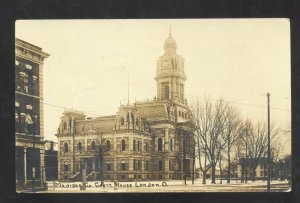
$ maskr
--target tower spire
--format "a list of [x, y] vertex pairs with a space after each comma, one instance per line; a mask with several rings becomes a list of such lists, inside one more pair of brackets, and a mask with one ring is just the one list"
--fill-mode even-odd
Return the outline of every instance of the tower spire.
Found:
[[169, 35], [173, 34], [172, 33], [172, 28], [170, 24], [169, 31]]

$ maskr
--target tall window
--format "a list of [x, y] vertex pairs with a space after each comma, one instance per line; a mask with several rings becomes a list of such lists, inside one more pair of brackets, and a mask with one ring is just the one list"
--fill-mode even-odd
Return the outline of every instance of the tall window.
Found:
[[184, 97], [184, 91], [183, 93], [184, 89], [184, 85], [182, 84], [180, 84], [180, 96], [183, 101]]
[[107, 171], [111, 171], [111, 166], [110, 162], [107, 162], [106, 166], [107, 170]]
[[169, 161], [169, 171], [173, 171], [174, 166], [173, 168], [173, 162], [171, 161]]
[[138, 139], [137, 146], [137, 151], [140, 151], [140, 141]]
[[66, 173], [69, 169], [68, 164], [68, 162], [64, 162], [64, 170]]
[[79, 152], [83, 151], [82, 150], [82, 143], [80, 142], [79, 141], [77, 147]]
[[136, 142], [137, 141], [133, 140], [133, 150], [136, 151]]
[[106, 150], [109, 151], [110, 151], [110, 140], [107, 140], [106, 143]]
[[67, 128], [67, 124], [68, 123], [64, 122], [63, 127], [64, 130], [68, 129]]
[[137, 165], [136, 167], [137, 163], [136, 159], [133, 159], [133, 170], [136, 171], [137, 169]]
[[134, 126], [134, 122], [135, 124], [134, 120], [134, 116], [131, 112], [131, 118], [133, 128]]
[[170, 151], [173, 151], [173, 139], [170, 139], [170, 145], [169, 143], [170, 149]]
[[121, 142], [121, 151], [125, 151], [126, 147], [126, 144], [124, 138]]
[[92, 141], [91, 144], [91, 148], [92, 150], [96, 150], [96, 146], [95, 141]]
[[159, 160], [159, 168], [158, 166], [159, 171], [162, 171], [163, 167], [163, 161], [161, 160]]
[[141, 168], [141, 160], [138, 160], [137, 163], [137, 170], [139, 170], [140, 172]]
[[64, 143], [64, 152], [67, 153], [68, 151], [68, 143]]
[[125, 118], [121, 117], [121, 125], [124, 125], [124, 119]]
[[145, 147], [145, 151], [148, 152], [149, 146], [148, 142], [147, 140]]
[[169, 87], [170, 86], [166, 85], [164, 87], [164, 97], [165, 99], [169, 99]]
[[145, 171], [148, 171], [149, 170], [148, 165], [149, 165], [149, 161], [147, 159], [145, 162]]
[[126, 170], [126, 165], [125, 161], [122, 161], [121, 164], [121, 170], [124, 171]]
[[162, 138], [158, 138], [158, 151], [162, 151]]

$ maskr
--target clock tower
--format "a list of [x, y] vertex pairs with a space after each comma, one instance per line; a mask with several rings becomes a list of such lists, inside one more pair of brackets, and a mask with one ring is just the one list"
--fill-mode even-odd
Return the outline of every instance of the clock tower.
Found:
[[170, 31], [169, 35], [165, 42], [163, 47], [164, 49], [164, 53], [157, 61], [157, 67], [155, 79], [157, 84], [157, 100], [174, 100], [181, 103], [184, 103], [184, 85], [186, 78], [184, 71], [184, 58], [176, 53], [177, 46], [176, 42], [173, 37], [171, 31]]

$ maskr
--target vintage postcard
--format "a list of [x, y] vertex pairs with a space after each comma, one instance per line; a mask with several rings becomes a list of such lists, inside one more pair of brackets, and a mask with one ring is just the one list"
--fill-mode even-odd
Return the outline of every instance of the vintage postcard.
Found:
[[68, 193], [89, 192], [97, 193], [180, 192], [276, 192], [291, 191], [291, 86], [290, 23], [288, 19], [129, 19], [113, 20], [16, 20], [15, 59], [15, 168], [17, 192]]

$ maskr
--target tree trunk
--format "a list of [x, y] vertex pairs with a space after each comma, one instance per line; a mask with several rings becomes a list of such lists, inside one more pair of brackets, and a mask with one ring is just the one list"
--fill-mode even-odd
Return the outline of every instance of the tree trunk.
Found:
[[192, 174], [192, 185], [194, 185], [195, 173], [195, 151], [193, 154], [193, 167], [192, 171], [193, 169]]
[[206, 184], [206, 172], [208, 171], [204, 170], [203, 175], [202, 184]]
[[220, 184], [222, 184], [223, 176], [222, 168], [221, 163], [221, 158], [220, 160], [220, 165], [219, 163], [220, 167], [219, 166], [220, 170]]
[[244, 178], [245, 176], [244, 169], [245, 171], [244, 167], [245, 169], [244, 164], [242, 164], [241, 175], [241, 183], [244, 183]]
[[253, 168], [252, 171], [252, 182], [256, 181], [255, 180], [255, 168]]
[[247, 161], [246, 159], [245, 168], [244, 166], [245, 174], [245, 183], [247, 183], [248, 179], [247, 169], [248, 167]]
[[231, 174], [231, 161], [230, 157], [231, 159], [230, 155], [230, 151], [229, 148], [227, 154], [228, 152], [228, 163], [227, 178], [227, 183], [230, 183], [230, 180], [231, 176], [230, 178]]
[[212, 165], [212, 182], [211, 183], [215, 184], [216, 183], [215, 180], [215, 165]]

